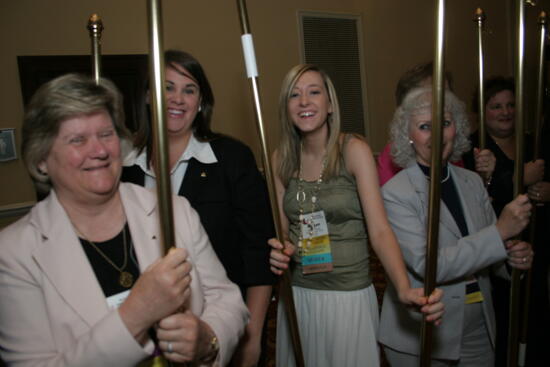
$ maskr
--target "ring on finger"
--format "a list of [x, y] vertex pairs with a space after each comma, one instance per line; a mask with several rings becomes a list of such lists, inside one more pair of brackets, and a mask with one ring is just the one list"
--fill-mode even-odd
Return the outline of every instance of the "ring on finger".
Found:
[[168, 342], [167, 347], [167, 351], [168, 353], [172, 353], [173, 351], [173, 346], [171, 342]]
[[522, 262], [525, 263], [527, 262], [527, 257], [523, 257]]

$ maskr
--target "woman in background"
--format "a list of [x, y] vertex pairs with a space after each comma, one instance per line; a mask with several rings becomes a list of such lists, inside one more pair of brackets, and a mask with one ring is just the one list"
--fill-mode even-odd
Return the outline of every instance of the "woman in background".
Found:
[[[487, 189], [492, 200], [492, 206], [498, 216], [503, 208], [513, 198], [516, 143], [515, 120], [515, 84], [512, 78], [497, 76], [486, 80], [484, 84], [484, 97], [486, 140], [486, 147], [493, 152], [496, 159], [496, 166]], [[534, 359], [541, 363], [545, 360], [550, 360], [546, 352], [549, 339], [546, 334], [537, 336], [537, 330], [542, 330], [544, 325], [550, 326], [550, 309], [547, 301], [546, 270], [550, 261], [547, 242], [550, 216], [542, 209], [537, 208], [538, 213], [536, 226], [538, 232], [534, 246], [537, 254], [533, 268], [534, 279], [532, 295], [538, 298], [535, 302], [531, 302], [532, 311], [530, 319], [533, 323], [529, 328], [529, 359], [537, 344], [538, 355], [543, 357]], [[545, 161], [541, 159], [533, 160], [533, 150], [532, 135], [525, 133], [524, 170], [524, 185], [528, 187], [527, 192], [531, 200], [538, 203], [550, 202], [550, 182], [548, 173], [545, 180]], [[493, 293], [497, 323], [496, 365], [505, 365], [507, 356], [508, 328], [510, 283], [508, 280], [492, 276]], [[470, 168], [475, 166], [472, 151], [464, 155], [465, 167]], [[479, 145], [477, 132], [470, 135], [474, 147]], [[478, 112], [477, 100], [474, 104], [474, 112]], [[543, 152], [547, 151], [546, 144], [542, 144]]]

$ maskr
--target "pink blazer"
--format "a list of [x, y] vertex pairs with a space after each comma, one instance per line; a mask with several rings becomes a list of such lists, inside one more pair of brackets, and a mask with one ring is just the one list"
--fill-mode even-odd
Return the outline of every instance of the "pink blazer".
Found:
[[[35, 206], [27, 216], [0, 232], [0, 355], [11, 366], [134, 366], [150, 355], [151, 344], [144, 348], [135, 341], [122, 322], [116, 310], [109, 310], [103, 293], [65, 211], [53, 191], [49, 197]], [[193, 266], [192, 275], [190, 309], [211, 327], [219, 339], [220, 351], [216, 364], [222, 366], [228, 363], [242, 333], [248, 317], [248, 313], [237, 287], [227, 279], [225, 272], [214, 252], [195, 212], [184, 198], [175, 196], [173, 201], [177, 246], [187, 248]], [[161, 250], [156, 199], [154, 193], [135, 185], [122, 183], [119, 189], [141, 271], [162, 255]]]

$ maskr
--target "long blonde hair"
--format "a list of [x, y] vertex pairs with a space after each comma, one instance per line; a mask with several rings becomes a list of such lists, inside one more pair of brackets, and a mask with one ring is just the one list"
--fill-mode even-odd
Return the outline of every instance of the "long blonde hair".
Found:
[[297, 174], [300, 166], [300, 155], [301, 137], [300, 132], [295, 126], [288, 112], [288, 102], [292, 91], [297, 81], [305, 72], [312, 71], [318, 72], [321, 76], [328, 94], [329, 99], [332, 105], [332, 113], [328, 115], [327, 119], [329, 134], [326, 146], [327, 163], [324, 176], [327, 180], [336, 175], [340, 168], [340, 160], [341, 152], [339, 140], [341, 120], [339, 107], [336, 92], [333, 84], [329, 76], [323, 70], [316, 66], [311, 64], [300, 64], [295, 66], [288, 72], [283, 81], [279, 101], [279, 117], [281, 124], [281, 140], [277, 151], [279, 164], [277, 171], [285, 187], [287, 186], [291, 178]]

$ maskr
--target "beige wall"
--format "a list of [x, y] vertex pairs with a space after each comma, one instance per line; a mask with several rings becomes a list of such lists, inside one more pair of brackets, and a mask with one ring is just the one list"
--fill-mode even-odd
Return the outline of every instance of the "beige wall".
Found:
[[[278, 140], [277, 103], [280, 81], [289, 68], [300, 61], [297, 10], [306, 10], [358, 14], [362, 16], [367, 94], [367, 113], [371, 126], [369, 139], [375, 151], [381, 149], [387, 140], [387, 125], [392, 115], [394, 104], [393, 90], [399, 75], [412, 65], [431, 59], [433, 50], [433, 1], [333, 0], [248, 0], [248, 8], [258, 61], [264, 113], [271, 146]], [[83, 1], [61, 0], [1, 0], [0, 8], [4, 20], [0, 25], [0, 41], [3, 47], [0, 57], [0, 73], [3, 82], [0, 91], [0, 128], [15, 127], [18, 144], [23, 111], [16, 59], [17, 55], [43, 55], [88, 54], [89, 40], [85, 25], [90, 14], [97, 11], [103, 19], [105, 27], [102, 45], [104, 54], [146, 53], [148, 49], [145, 0], [105, 0]], [[184, 49], [194, 54], [204, 66], [213, 85], [217, 102], [213, 128], [237, 137], [249, 144], [255, 152], [259, 151], [248, 82], [245, 78], [240, 42], [240, 29], [234, 0], [185, 1], [181, 0], [164, 0], [165, 47]], [[447, 66], [454, 74], [456, 94], [469, 102], [475, 81], [476, 63], [475, 26], [471, 19], [476, 6], [482, 6], [488, 14], [488, 33], [486, 37], [488, 74], [512, 74], [511, 51], [513, 32], [510, 28], [511, 1], [497, 0], [448, 1], [448, 18]], [[21, 161], [0, 163], [0, 206], [33, 200], [33, 189]], [[527, 9], [527, 17], [536, 18], [542, 4], [549, 6], [550, 0], [540, 1], [537, 9]], [[535, 42], [528, 42], [527, 57], [534, 58]], [[534, 28], [528, 32], [528, 37], [536, 36]]]

